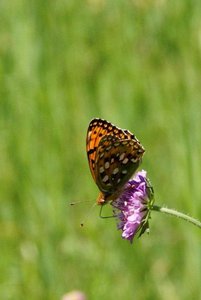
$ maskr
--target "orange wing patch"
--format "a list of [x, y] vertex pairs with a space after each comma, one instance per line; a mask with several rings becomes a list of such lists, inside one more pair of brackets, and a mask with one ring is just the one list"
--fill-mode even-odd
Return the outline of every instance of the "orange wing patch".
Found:
[[109, 195], [115, 194], [131, 177], [139, 165], [142, 157], [145, 150], [135, 136], [130, 131], [121, 129], [106, 121], [101, 119], [94, 119], [90, 122], [87, 133], [86, 147], [90, 170], [96, 183], [103, 195], [101, 195], [102, 199], [100, 203], [106, 202], [105, 198]]

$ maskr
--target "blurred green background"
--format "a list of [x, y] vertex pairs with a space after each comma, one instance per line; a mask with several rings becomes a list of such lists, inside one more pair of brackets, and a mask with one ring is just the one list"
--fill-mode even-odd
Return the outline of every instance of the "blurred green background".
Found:
[[[113, 0], [26, 1], [21, 0], [7, 1], [1, 0], [0, 6], [0, 202], [0, 299], [59, 299], [67, 292], [76, 289], [84, 291], [89, 299], [129, 299], [165, 299], [201, 299], [201, 237], [199, 229], [178, 219], [152, 212], [150, 235], [134, 240], [133, 245], [122, 239], [113, 219], [103, 220], [98, 217], [99, 207], [95, 208], [86, 219], [84, 228], [80, 228], [80, 224], [97, 198], [98, 190], [91, 177], [86, 156], [85, 141], [88, 124], [93, 117], [101, 117], [120, 127], [128, 129], [136, 134], [146, 150], [141, 168], [146, 169], [154, 187], [156, 203], [180, 210], [201, 219], [201, 167], [201, 32], [201, 1], [136, 0], [131, 1]], [[71, 207], [68, 203], [81, 200], [91, 201]], [[110, 213], [110, 206], [103, 213]]]

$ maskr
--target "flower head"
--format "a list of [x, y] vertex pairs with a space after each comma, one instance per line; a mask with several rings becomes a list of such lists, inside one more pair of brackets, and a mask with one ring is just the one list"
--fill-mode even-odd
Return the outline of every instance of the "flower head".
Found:
[[122, 230], [122, 238], [126, 239], [132, 242], [135, 235], [140, 231], [140, 235], [147, 231], [149, 227], [148, 222], [150, 215], [150, 210], [153, 204], [153, 189], [150, 184], [146, 176], [146, 171], [143, 170], [139, 172], [131, 179], [128, 182], [124, 187], [124, 189], [120, 196], [115, 200], [110, 203], [114, 209], [114, 216], [118, 219], [118, 223], [117, 227]]

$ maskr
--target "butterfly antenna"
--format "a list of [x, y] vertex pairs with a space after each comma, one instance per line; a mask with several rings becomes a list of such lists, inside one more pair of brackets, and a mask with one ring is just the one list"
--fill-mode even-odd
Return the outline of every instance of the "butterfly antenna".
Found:
[[88, 218], [91, 213], [93, 209], [97, 204], [96, 201], [90, 208], [83, 221], [80, 225], [82, 228], [84, 225], [84, 223], [87, 218]]
[[90, 202], [94, 200], [82, 200], [78, 201], [70, 202], [69, 205], [74, 206], [72, 205], [83, 203]]

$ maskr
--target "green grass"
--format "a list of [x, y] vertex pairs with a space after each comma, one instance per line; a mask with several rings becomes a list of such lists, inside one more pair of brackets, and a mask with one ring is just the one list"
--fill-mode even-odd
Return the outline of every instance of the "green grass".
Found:
[[[133, 246], [121, 239], [114, 220], [102, 220], [98, 217], [99, 209], [95, 208], [85, 221], [84, 229], [79, 226], [97, 196], [98, 191], [90, 175], [85, 150], [85, 140], [88, 123], [94, 117], [101, 117], [135, 133], [146, 149], [142, 167], [147, 170], [154, 187], [157, 204], [172, 207], [201, 219], [201, 172], [200, 168], [201, 160], [201, 109], [200, 105], [201, 89], [201, 28], [200, 13], [201, 5], [199, 1], [102, 1], [17, 1], [2, 1], [0, 7], [0, 211], [0, 298], [5, 300], [40, 299], [61, 299], [63, 294], [74, 289], [83, 290], [89, 299], [166, 300], [201, 299], [201, 265], [200, 232], [190, 224], [153, 212], [151, 222], [151, 234], [135, 240]], [[89, 200], [92, 202], [69, 207], [70, 201]]]

